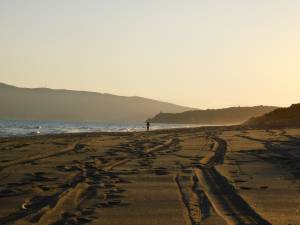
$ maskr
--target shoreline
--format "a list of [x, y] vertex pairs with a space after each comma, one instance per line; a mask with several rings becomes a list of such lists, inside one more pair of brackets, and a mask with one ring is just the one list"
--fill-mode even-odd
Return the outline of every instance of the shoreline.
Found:
[[[0, 137], [9, 137], [42, 135], [53, 134], [83, 133], [91, 133], [95, 132], [99, 133], [106, 132], [117, 132], [115, 133], [129, 132], [146, 131], [145, 123], [93, 123], [71, 122], [44, 121], [0, 121]], [[187, 124], [158, 124], [154, 123], [156, 124], [151, 124], [151, 129], [154, 130], [168, 129], [181, 128], [187, 128], [200, 127], [203, 125]]]
[[191, 132], [205, 130], [211, 130], [212, 127], [216, 129], [222, 129], [230, 127], [228, 126], [208, 126], [210, 127], [206, 127], [184, 128], [177, 128], [161, 129], [146, 131], [135, 131], [113, 132], [109, 131], [97, 132], [84, 132], [64, 133], [42, 134], [27, 135], [13, 136], [5, 136], [1, 137], [0, 135], [0, 140], [6, 140], [21, 139], [48, 138], [61, 138], [84, 137], [82, 136], [89, 137], [96, 137], [100, 135], [115, 136], [127, 136], [133, 134], [148, 134], [150, 133], [155, 134], [173, 132], [180, 132], [184, 131]]

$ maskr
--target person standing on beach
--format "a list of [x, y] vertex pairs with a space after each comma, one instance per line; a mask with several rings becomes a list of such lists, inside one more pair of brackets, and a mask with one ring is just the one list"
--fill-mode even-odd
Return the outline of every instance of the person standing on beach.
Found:
[[150, 122], [148, 121], [146, 122], [147, 130], [148, 132], [150, 129]]

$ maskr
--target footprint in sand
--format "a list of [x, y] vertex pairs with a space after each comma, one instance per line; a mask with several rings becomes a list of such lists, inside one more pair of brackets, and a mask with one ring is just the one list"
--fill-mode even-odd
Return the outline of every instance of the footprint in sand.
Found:
[[235, 179], [234, 182], [239, 183], [243, 183], [248, 181], [240, 179], [239, 179]]
[[156, 167], [158, 168], [154, 168], [154, 173], [157, 175], [168, 175], [169, 174], [169, 170], [168, 172], [167, 168], [161, 167]]
[[268, 189], [270, 187], [266, 186], [261, 186], [260, 189]]
[[254, 189], [252, 187], [244, 186], [242, 186], [238, 187], [243, 190], [249, 190]]

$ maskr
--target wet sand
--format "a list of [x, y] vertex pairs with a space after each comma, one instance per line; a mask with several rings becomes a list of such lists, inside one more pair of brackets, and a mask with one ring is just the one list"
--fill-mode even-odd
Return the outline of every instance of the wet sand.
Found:
[[125, 225], [181, 225], [264, 224], [273, 224], [277, 225], [300, 224], [300, 129], [270, 130], [248, 130], [235, 127], [212, 127], [206, 128], [182, 129], [132, 133], [97, 133], [11, 138], [0, 138], [0, 224], [38, 224], [42, 225], [77, 224]]

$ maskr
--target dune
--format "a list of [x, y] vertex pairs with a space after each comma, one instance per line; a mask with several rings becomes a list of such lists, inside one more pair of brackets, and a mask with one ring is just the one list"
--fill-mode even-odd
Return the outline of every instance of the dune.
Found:
[[280, 108], [270, 112], [263, 115], [254, 117], [245, 122], [244, 125], [246, 125], [250, 127], [268, 127], [272, 128], [289, 127], [300, 127], [300, 103], [296, 104], [294, 104], [289, 107], [285, 108]]

